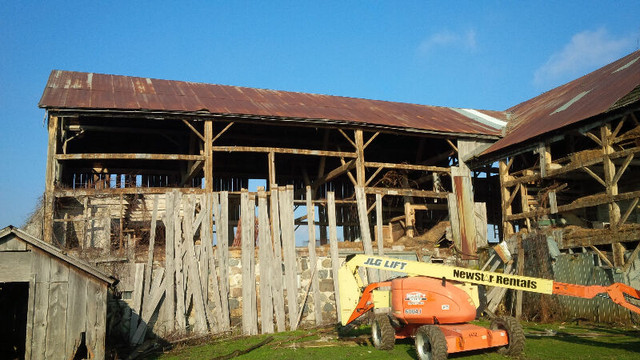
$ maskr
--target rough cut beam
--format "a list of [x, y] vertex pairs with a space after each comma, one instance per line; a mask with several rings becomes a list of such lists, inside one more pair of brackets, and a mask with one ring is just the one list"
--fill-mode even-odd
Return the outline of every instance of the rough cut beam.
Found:
[[[558, 212], [564, 212], [582, 208], [591, 207], [609, 203], [632, 199], [640, 196], [640, 191], [635, 191], [612, 196], [602, 195], [588, 200], [589, 196], [577, 199], [570, 204], [558, 206]], [[551, 209], [538, 209], [530, 212], [515, 214], [506, 216], [504, 220], [510, 221], [536, 217], [539, 216], [551, 214]]]
[[57, 189], [53, 192], [56, 197], [66, 197], [89, 196], [100, 194], [101, 195], [140, 194], [162, 194], [176, 190], [182, 193], [195, 194], [205, 193], [205, 189], [195, 188], [183, 188], [153, 187], [130, 187], [126, 188], [117, 188], [95, 189]]
[[248, 152], [267, 153], [271, 152], [283, 154], [308, 155], [313, 156], [325, 156], [338, 157], [355, 158], [357, 153], [351, 152], [331, 151], [317, 150], [301, 149], [285, 148], [263, 147], [237, 146], [213, 146], [213, 152]]
[[397, 196], [411, 196], [429, 198], [447, 198], [449, 192], [440, 192], [410, 189], [388, 188], [370, 187], [365, 189], [365, 193], [370, 194], [392, 195]]
[[[547, 175], [549, 177], [558, 176], [584, 167], [589, 166], [603, 162], [604, 156], [601, 155], [593, 158], [587, 161], [579, 162], [573, 162], [558, 169], [554, 169], [548, 170]], [[534, 174], [511, 179], [510, 179], [503, 184], [510, 187], [522, 183], [527, 183], [537, 181], [541, 179], [540, 174]], [[611, 160], [624, 157], [640, 152], [640, 147], [634, 147], [628, 149], [612, 153], [608, 155]]]
[[450, 173], [450, 168], [433, 166], [422, 165], [404, 164], [383, 163], [379, 162], [365, 162], [365, 167], [374, 168], [387, 168], [398, 169], [411, 170], [422, 171], [435, 172]]
[[195, 161], [204, 160], [206, 156], [198, 155], [174, 154], [156, 154], [134, 153], [84, 153], [80, 154], [59, 154], [55, 156], [57, 160], [61, 161], [70, 160], [176, 160]]

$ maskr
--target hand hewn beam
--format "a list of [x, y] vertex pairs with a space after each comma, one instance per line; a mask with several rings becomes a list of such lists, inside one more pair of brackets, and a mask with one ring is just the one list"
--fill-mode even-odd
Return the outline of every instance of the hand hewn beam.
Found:
[[136, 153], [83, 153], [79, 154], [59, 154], [55, 155], [55, 159], [60, 161], [75, 160], [176, 160], [193, 161], [204, 160], [206, 156], [200, 155], [174, 154], [158, 154]]
[[352, 152], [331, 151], [319, 150], [301, 149], [287, 148], [265, 147], [237, 146], [213, 146], [213, 152], [244, 152], [267, 153], [271, 152], [283, 154], [305, 155], [312, 156], [325, 156], [336, 157], [355, 158], [357, 157], [356, 153]]

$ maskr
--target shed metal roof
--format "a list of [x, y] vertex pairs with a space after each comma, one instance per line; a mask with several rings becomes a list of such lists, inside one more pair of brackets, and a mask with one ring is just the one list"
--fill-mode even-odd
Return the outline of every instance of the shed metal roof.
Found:
[[118, 280], [105, 274], [101, 271], [79, 259], [67, 255], [59, 249], [52, 245], [36, 238], [30, 235], [24, 231], [16, 227], [10, 225], [0, 230], [0, 240], [9, 234], [13, 234], [23, 241], [47, 253], [51, 256], [57, 258], [62, 261], [110, 285], [116, 284]]
[[[492, 111], [478, 111], [474, 114], [450, 108], [355, 98], [220, 85], [113, 75], [53, 70], [39, 103], [40, 107], [54, 110], [67, 109], [94, 110], [152, 111], [175, 113], [196, 113], [203, 116], [217, 115], [266, 117], [272, 119], [302, 120], [306, 119], [416, 131], [490, 136], [495, 138], [501, 134], [500, 121], [506, 119], [503, 113]], [[497, 121], [479, 121], [487, 117]]]
[[488, 157], [498, 155], [504, 150], [562, 128], [635, 102], [640, 99], [640, 51], [636, 51], [624, 57], [580, 78], [558, 87], [513, 107], [506, 111], [511, 117], [506, 130], [506, 135], [486, 150], [481, 156]]

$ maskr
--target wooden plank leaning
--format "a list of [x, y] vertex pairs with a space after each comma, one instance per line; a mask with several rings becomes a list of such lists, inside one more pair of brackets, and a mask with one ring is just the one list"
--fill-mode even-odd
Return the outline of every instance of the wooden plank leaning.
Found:
[[[373, 249], [369, 224], [366, 200], [364, 188], [360, 186], [356, 186], [355, 189], [360, 229], [361, 237], [363, 245], [364, 253], [368, 255], [373, 255]], [[377, 269], [367, 269], [367, 274], [368, 282], [371, 283], [379, 281]]]
[[260, 290], [260, 303], [261, 333], [274, 333], [274, 327], [273, 318], [274, 318], [271, 282], [273, 275], [271, 272], [273, 260], [273, 249], [271, 245], [271, 239], [270, 235], [266, 193], [263, 188], [258, 188], [258, 216], [259, 224], [258, 236], [259, 246], [258, 252], [259, 260], [259, 270], [260, 278], [259, 282]]
[[256, 291], [255, 284], [255, 240], [254, 229], [255, 207], [255, 201], [246, 189], [243, 189], [241, 193], [242, 254], [242, 298], [243, 302], [242, 309], [242, 326], [244, 335], [258, 335], [257, 316]]
[[297, 329], [297, 314], [298, 310], [297, 299], [298, 290], [297, 275], [294, 213], [294, 193], [293, 186], [289, 185], [288, 186], [279, 188], [279, 196], [280, 222], [282, 238], [282, 243], [285, 271], [285, 286], [287, 295], [288, 313], [288, 317], [291, 331]]
[[[306, 186], [306, 197], [307, 219], [309, 239], [308, 243], [309, 257], [308, 255], [309, 271], [313, 268], [314, 270], [317, 264], [316, 245], [315, 218], [315, 210], [312, 201], [312, 191], [310, 186]], [[321, 325], [323, 322], [318, 278], [314, 271], [310, 280], [312, 285], [314, 311], [315, 321], [316, 325]]]
[[338, 272], [340, 265], [340, 261], [338, 251], [336, 217], [335, 194], [332, 190], [327, 193], [327, 205], [329, 228], [330, 255], [331, 259], [333, 284], [334, 286], [335, 302], [338, 322], [341, 322], [341, 314], [339, 289]]
[[278, 190], [275, 186], [270, 192], [271, 196], [270, 201], [270, 215], [272, 235], [273, 251], [273, 260], [271, 263], [272, 283], [271, 285], [277, 329], [278, 333], [286, 330], [285, 325], [285, 313], [284, 298], [283, 283], [282, 250], [280, 224], [279, 203]]

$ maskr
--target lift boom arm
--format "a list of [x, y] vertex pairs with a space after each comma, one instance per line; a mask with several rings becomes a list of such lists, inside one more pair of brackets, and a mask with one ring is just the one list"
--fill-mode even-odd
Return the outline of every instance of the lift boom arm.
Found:
[[391, 282], [376, 283], [368, 285], [363, 292], [359, 290], [365, 287], [357, 271], [359, 267], [363, 267], [404, 273], [410, 276], [423, 276], [471, 284], [493, 286], [544, 294], [554, 294], [591, 299], [599, 294], [608, 294], [612, 301], [640, 315], [640, 307], [628, 302], [626, 296], [634, 298], [640, 301], [640, 291], [622, 283], [615, 283], [608, 286], [592, 285], [588, 286], [556, 282], [552, 280], [469, 269], [465, 268], [376, 256], [359, 254], [347, 260], [339, 270], [340, 300], [342, 320], [344, 326], [373, 308], [371, 297], [372, 291], [381, 286], [389, 286]]

